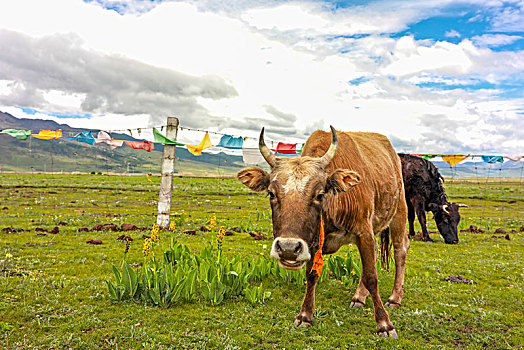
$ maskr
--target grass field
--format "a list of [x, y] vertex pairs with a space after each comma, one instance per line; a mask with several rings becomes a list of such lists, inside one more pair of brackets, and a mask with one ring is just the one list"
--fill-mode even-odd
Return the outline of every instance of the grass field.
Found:
[[[401, 309], [388, 311], [399, 335], [399, 341], [387, 341], [377, 337], [371, 299], [362, 310], [350, 309], [349, 304], [356, 286], [346, 287], [334, 278], [327, 277], [317, 287], [316, 300], [317, 310], [312, 328], [294, 328], [292, 323], [300, 308], [306, 286], [267, 280], [261, 286], [272, 293], [269, 300], [253, 305], [242, 299], [230, 299], [217, 306], [211, 306], [203, 300], [179, 303], [169, 308], [160, 308], [133, 301], [111, 302], [105, 280], [112, 278], [112, 266], [121, 264], [125, 244], [115, 239], [122, 233], [109, 231], [79, 232], [79, 228], [108, 223], [129, 223], [150, 228], [155, 221], [159, 178], [89, 175], [0, 174], [0, 229], [8, 227], [26, 230], [22, 232], [0, 231], [0, 347], [11, 349], [90, 349], [94, 348], [121, 349], [268, 349], [272, 348], [301, 349], [361, 348], [410, 349], [486, 348], [495, 349], [523, 348], [524, 340], [524, 232], [519, 232], [524, 220], [524, 188], [519, 179], [504, 179], [497, 182], [474, 179], [446, 181], [445, 186], [450, 199], [470, 206], [462, 210], [461, 230], [473, 224], [489, 232], [483, 234], [461, 233], [459, 245], [445, 245], [438, 234], [432, 234], [435, 243], [412, 241], [407, 263], [406, 292]], [[165, 246], [173, 237], [196, 253], [215, 239], [212, 233], [199, 231], [193, 236], [183, 234], [185, 230], [198, 229], [213, 216], [226, 228], [238, 227], [271, 236], [270, 212], [267, 197], [250, 192], [233, 179], [176, 178], [174, 182], [172, 218], [178, 224], [175, 232], [161, 230], [160, 241]], [[267, 254], [272, 240], [256, 241], [246, 233], [236, 233], [224, 240], [224, 255], [251, 260]], [[150, 231], [126, 231], [133, 239], [126, 261], [135, 267], [143, 263], [142, 236]], [[390, 295], [395, 272], [380, 269], [379, 287], [383, 301]], [[441, 279], [458, 274], [476, 284], [454, 284]], [[59, 234], [37, 235], [37, 227], [49, 230], [59, 226]], [[336, 254], [344, 256], [349, 252], [356, 253], [355, 246], [347, 246]], [[429, 231], [436, 231], [435, 223], [428, 214]], [[510, 241], [494, 230], [503, 228], [509, 235]], [[101, 245], [86, 244], [89, 239], [103, 240]]]

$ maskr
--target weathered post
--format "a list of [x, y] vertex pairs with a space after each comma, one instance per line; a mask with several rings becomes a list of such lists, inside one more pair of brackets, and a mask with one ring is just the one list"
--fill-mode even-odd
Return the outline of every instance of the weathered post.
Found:
[[[171, 204], [171, 200], [173, 185], [173, 178], [176, 150], [176, 145], [166, 145], [164, 147], [161, 170], [161, 179], [158, 206], [158, 210], [157, 223], [160, 227], [165, 228], [169, 226]], [[178, 118], [174, 117], [168, 117], [167, 124], [166, 137], [172, 140], [176, 141], [179, 122]]]

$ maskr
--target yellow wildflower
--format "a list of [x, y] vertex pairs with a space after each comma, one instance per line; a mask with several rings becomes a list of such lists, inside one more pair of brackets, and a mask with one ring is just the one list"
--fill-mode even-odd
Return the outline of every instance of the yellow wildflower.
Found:
[[210, 230], [213, 231], [216, 227], [216, 216], [214, 216], [209, 220], [210, 226]]
[[152, 229], [151, 232], [151, 241], [154, 242], [158, 242], [159, 240], [159, 231], [160, 229], [158, 225], [156, 224], [154, 224]]
[[221, 250], [223, 242], [224, 237], [225, 235], [225, 231], [226, 231], [224, 226], [221, 226], [218, 232], [216, 237], [217, 243], [217, 247], [220, 251]]
[[174, 221], [170, 221], [169, 229], [170, 231], [174, 231], [176, 227], [176, 223]]
[[143, 250], [142, 248], [143, 255], [147, 257], [150, 254], [151, 250], [151, 246], [152, 242], [150, 238], [148, 238], [144, 240]]

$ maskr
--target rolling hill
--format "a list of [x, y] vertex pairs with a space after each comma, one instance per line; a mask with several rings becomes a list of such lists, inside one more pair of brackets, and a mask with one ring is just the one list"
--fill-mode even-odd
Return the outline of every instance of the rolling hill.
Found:
[[[126, 146], [112, 149], [107, 144], [97, 144], [93, 146], [63, 139], [48, 141], [31, 138], [25, 141], [21, 141], [4, 134], [0, 134], [0, 170], [29, 171], [98, 172], [137, 173], [160, 173], [160, 167], [163, 145], [155, 143], [155, 150], [149, 153], [145, 151], [132, 149]], [[223, 153], [215, 154], [204, 153], [200, 156], [194, 156], [184, 148], [178, 146], [176, 154], [175, 172], [180, 173], [205, 174], [233, 174], [245, 166], [241, 156], [228, 155]], [[524, 161], [517, 162], [507, 161], [502, 164], [491, 164], [480, 162], [473, 162], [468, 159], [452, 168], [446, 163], [442, 161], [433, 161], [443, 176], [448, 177], [520, 177], [524, 176]], [[83, 129], [74, 128], [48, 120], [17, 118], [7, 113], [0, 112], [0, 129], [5, 129], [58, 130], [87, 131]], [[113, 138], [123, 140], [142, 141], [126, 134], [112, 133]]]
[[[18, 140], [6, 134], [0, 134], [0, 170], [7, 171], [47, 171], [80, 172], [155, 173], [160, 173], [163, 145], [155, 143], [155, 150], [151, 152], [136, 150], [126, 146], [111, 149], [107, 144], [99, 144], [91, 145], [68, 140], [63, 138], [58, 140], [42, 140], [31, 137], [24, 141]], [[234, 156], [221, 153], [215, 155], [204, 153], [200, 156], [194, 156], [184, 148], [178, 146], [176, 154], [175, 170], [179, 173], [208, 174], [231, 174], [235, 173], [244, 166], [241, 156]], [[17, 118], [7, 113], [0, 112], [0, 129], [23, 129], [36, 131], [42, 129], [46, 130], [99, 131], [74, 128], [48, 120]], [[125, 134], [112, 133], [112, 137], [119, 140], [143, 141]]]

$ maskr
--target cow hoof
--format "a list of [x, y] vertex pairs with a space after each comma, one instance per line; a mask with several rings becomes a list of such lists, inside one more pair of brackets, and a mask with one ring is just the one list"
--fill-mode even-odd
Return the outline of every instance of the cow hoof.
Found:
[[400, 302], [396, 302], [391, 300], [388, 300], [385, 305], [386, 307], [391, 308], [395, 308], [393, 309], [399, 308], [401, 307], [401, 303]]
[[398, 336], [395, 329], [388, 331], [379, 332], [379, 336], [388, 339], [398, 339]]
[[361, 308], [365, 306], [365, 303], [357, 299], [353, 299], [350, 304], [350, 307], [353, 308]]
[[312, 321], [305, 318], [306, 317], [301, 316], [297, 316], [296, 320], [294, 322], [294, 326], [299, 327], [309, 327], [312, 325]]

